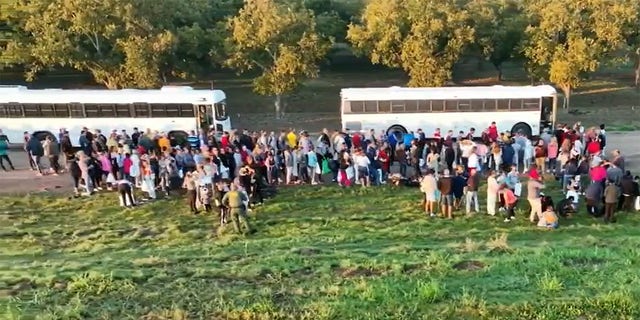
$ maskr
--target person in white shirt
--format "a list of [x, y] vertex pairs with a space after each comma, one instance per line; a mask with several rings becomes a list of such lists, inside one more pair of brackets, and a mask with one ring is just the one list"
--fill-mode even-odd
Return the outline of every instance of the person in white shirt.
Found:
[[498, 171], [489, 170], [489, 175], [487, 181], [487, 213], [492, 216], [495, 216], [496, 212], [496, 203], [498, 200], [498, 194], [500, 189], [500, 185], [497, 180], [498, 174], [497, 176]]
[[467, 168], [469, 172], [472, 170], [478, 170], [479, 168], [479, 158], [476, 152], [477, 152], [477, 148], [476, 146], [472, 146], [470, 152], [468, 156], [467, 164]]
[[369, 170], [370, 161], [368, 157], [364, 153], [362, 150], [358, 150], [353, 158], [356, 168], [357, 175], [357, 179], [362, 182], [365, 187], [370, 185]]
[[117, 189], [118, 190], [120, 206], [125, 207], [131, 207], [136, 205], [135, 199], [132, 192], [132, 183], [124, 178], [120, 180], [116, 181]]

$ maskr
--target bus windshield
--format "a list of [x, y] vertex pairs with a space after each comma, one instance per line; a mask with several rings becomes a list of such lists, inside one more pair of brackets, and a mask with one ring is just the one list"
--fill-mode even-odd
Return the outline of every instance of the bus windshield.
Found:
[[226, 101], [224, 100], [222, 101], [213, 105], [213, 106], [215, 118], [217, 121], [222, 121], [227, 119], [226, 106]]

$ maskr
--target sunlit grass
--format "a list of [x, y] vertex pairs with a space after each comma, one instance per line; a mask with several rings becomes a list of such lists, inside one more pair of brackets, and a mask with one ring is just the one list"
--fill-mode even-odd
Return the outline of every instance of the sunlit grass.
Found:
[[104, 194], [91, 199], [72, 199], [41, 196], [5, 197], [0, 205], [0, 221], [0, 319], [138, 319], [417, 319], [421, 317], [451, 319], [576, 319], [618, 319], [639, 317], [640, 277], [636, 271], [640, 263], [640, 219], [636, 214], [620, 213], [619, 224], [607, 225], [583, 215], [568, 221], [563, 219], [560, 229], [553, 231], [540, 230], [527, 221], [524, 206], [519, 211], [519, 219], [505, 224], [501, 218], [482, 215], [446, 220], [426, 218], [420, 209], [418, 189], [384, 187], [343, 189], [324, 187], [283, 188], [278, 196], [250, 215], [259, 232], [246, 238], [226, 231], [218, 235], [215, 216], [191, 216], [182, 199], [162, 201], [131, 210], [119, 209], [114, 194]]

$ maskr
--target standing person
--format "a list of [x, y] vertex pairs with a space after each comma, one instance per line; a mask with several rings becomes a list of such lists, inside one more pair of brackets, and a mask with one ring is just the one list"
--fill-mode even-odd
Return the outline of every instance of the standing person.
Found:
[[542, 219], [542, 206], [541, 197], [540, 193], [544, 186], [538, 179], [537, 177], [531, 177], [528, 182], [527, 187], [527, 198], [529, 203], [531, 207], [531, 211], [529, 219], [532, 223], [536, 223], [536, 219]]
[[453, 212], [453, 182], [448, 169], [445, 169], [442, 176], [438, 181], [437, 185], [441, 195], [441, 211], [444, 216], [448, 219], [453, 219], [452, 210]]
[[474, 213], [479, 213], [478, 189], [480, 182], [480, 178], [475, 169], [471, 169], [469, 173], [469, 178], [467, 179], [466, 198], [466, 214], [470, 216], [471, 210], [471, 205], [473, 204], [475, 210]]
[[399, 144], [395, 151], [395, 159], [399, 164], [400, 175], [404, 178], [406, 178], [407, 166], [407, 161], [405, 148], [403, 144]]
[[35, 164], [33, 160], [33, 158], [30, 152], [29, 151], [29, 142], [32, 138], [31, 134], [27, 131], [25, 131], [23, 137], [23, 150], [26, 152], [29, 163], [30, 169], [33, 171], [38, 170], [38, 168]]
[[339, 176], [338, 181], [340, 185], [341, 186], [346, 187], [350, 187], [351, 185], [351, 181], [347, 174], [347, 171], [352, 164], [352, 161], [348, 152], [346, 151], [342, 151], [339, 155]]
[[222, 204], [229, 209], [230, 216], [233, 222], [234, 228], [237, 233], [241, 233], [241, 221], [244, 226], [246, 233], [253, 233], [256, 231], [250, 226], [246, 212], [246, 208], [245, 203], [249, 200], [247, 196], [243, 193], [239, 192], [235, 184], [231, 184], [230, 191], [225, 194], [222, 199]]
[[316, 185], [318, 184], [317, 179], [317, 173], [319, 166], [318, 158], [316, 152], [313, 148], [310, 148], [306, 155], [307, 159], [307, 169], [308, 175], [311, 179], [311, 183], [312, 185]]
[[90, 158], [82, 150], [78, 152], [76, 157], [77, 159], [77, 163], [81, 173], [82, 181], [83, 179], [86, 192], [82, 195], [91, 195], [93, 192], [93, 182], [91, 178], [90, 171]]
[[68, 158], [69, 166], [69, 171], [74, 183], [74, 194], [76, 197], [80, 195], [80, 190], [79, 188], [81, 179], [83, 174], [80, 166], [78, 162], [80, 160], [75, 156]]
[[152, 169], [147, 156], [145, 154], [145, 159], [141, 160], [140, 165], [140, 169], [142, 176], [143, 191], [146, 191], [149, 197], [149, 199], [154, 200], [156, 199], [155, 185], [154, 183], [155, 179], [155, 175]]
[[4, 171], [8, 171], [4, 165], [4, 161], [6, 160], [11, 170], [15, 170], [15, 169], [8, 155], [8, 140], [4, 138], [0, 139], [0, 166]]
[[293, 181], [293, 155], [289, 146], [288, 145], [285, 147], [284, 154], [285, 176], [285, 184], [290, 185]]
[[35, 135], [31, 135], [26, 145], [26, 150], [31, 160], [32, 168], [38, 171], [38, 175], [42, 175], [43, 173], [41, 169], [40, 163], [40, 159], [44, 156], [44, 149], [42, 144], [38, 138]]
[[196, 188], [197, 188], [195, 179], [193, 173], [188, 170], [185, 174], [183, 184], [183, 188], [186, 189], [186, 196], [189, 207], [192, 214], [197, 214], [198, 212], [196, 204], [197, 195]]
[[52, 174], [56, 175], [60, 172], [59, 157], [59, 147], [57, 143], [53, 141], [52, 136], [46, 136], [43, 146], [44, 151], [44, 155], [48, 158], [50, 169], [49, 169]]
[[496, 204], [500, 187], [498, 183], [495, 170], [490, 170], [487, 180], [487, 213], [492, 216], [495, 216], [496, 212]]
[[435, 178], [434, 173], [431, 169], [427, 169], [427, 173], [422, 179], [420, 187], [422, 192], [425, 194], [425, 213], [432, 217], [436, 216], [435, 212], [436, 208], [436, 198], [437, 182]]
[[618, 188], [613, 180], [608, 180], [607, 185], [604, 190], [604, 198], [605, 210], [604, 219], [605, 223], [611, 222], [615, 224], [616, 220], [614, 216], [619, 195], [618, 192]]
[[534, 150], [535, 162], [535, 164], [541, 174], [545, 174], [546, 170], [547, 148], [545, 147], [544, 142], [543, 140], [539, 140]]

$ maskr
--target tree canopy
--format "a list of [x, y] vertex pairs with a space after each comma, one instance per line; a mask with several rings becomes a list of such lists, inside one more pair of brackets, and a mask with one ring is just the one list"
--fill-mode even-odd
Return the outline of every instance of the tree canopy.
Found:
[[578, 87], [584, 74], [595, 71], [607, 55], [622, 47], [625, 42], [626, 27], [638, 20], [637, 0], [629, 0], [612, 1], [604, 0], [572, 1], [538, 0], [529, 0], [526, 5], [526, 12], [531, 22], [526, 31], [528, 38], [523, 50], [532, 65], [540, 70], [544, 70], [548, 79], [562, 89], [565, 95], [565, 107], [569, 106], [569, 99], [573, 88]]
[[640, 1], [634, 0], [522, 0], [195, 0], [191, 1], [171, 0], [14, 0], [2, 2], [0, 9], [0, 65], [24, 68], [26, 79], [31, 80], [42, 72], [59, 68], [70, 68], [90, 73], [96, 81], [110, 88], [157, 86], [171, 78], [198, 78], [220, 68], [230, 68], [240, 73], [256, 74], [253, 87], [257, 93], [275, 96], [277, 114], [284, 111], [281, 98], [318, 74], [320, 65], [330, 53], [332, 39], [341, 44], [338, 48], [350, 48], [358, 55], [367, 57], [372, 63], [402, 69], [409, 75], [409, 86], [441, 86], [451, 79], [454, 66], [463, 58], [474, 57], [488, 61], [495, 67], [500, 81], [503, 63], [514, 59], [523, 60], [530, 78], [556, 84], [568, 98], [584, 77], [598, 68], [605, 62], [623, 58], [634, 63], [635, 83], [640, 89]]
[[240, 72], [246, 72], [252, 70], [257, 70], [261, 73], [253, 81], [255, 91], [261, 94], [275, 96], [276, 116], [280, 116], [283, 111], [281, 100], [283, 95], [290, 92], [298, 87], [304, 79], [317, 77], [319, 69], [318, 64], [324, 57], [328, 51], [331, 43], [329, 39], [324, 38], [316, 32], [316, 20], [312, 11], [301, 7], [293, 7], [280, 4], [272, 0], [246, 0], [244, 6], [236, 16], [229, 19], [228, 24], [229, 36], [227, 40], [229, 58], [226, 61], [226, 65]]
[[469, 24], [470, 14], [454, 0], [433, 1], [425, 0], [372, 0], [365, 6], [360, 23], [349, 25], [348, 38], [359, 53], [368, 55], [373, 63], [395, 68], [402, 67], [410, 77], [409, 86], [441, 86], [451, 78], [451, 70], [465, 48], [474, 38], [474, 30]]

